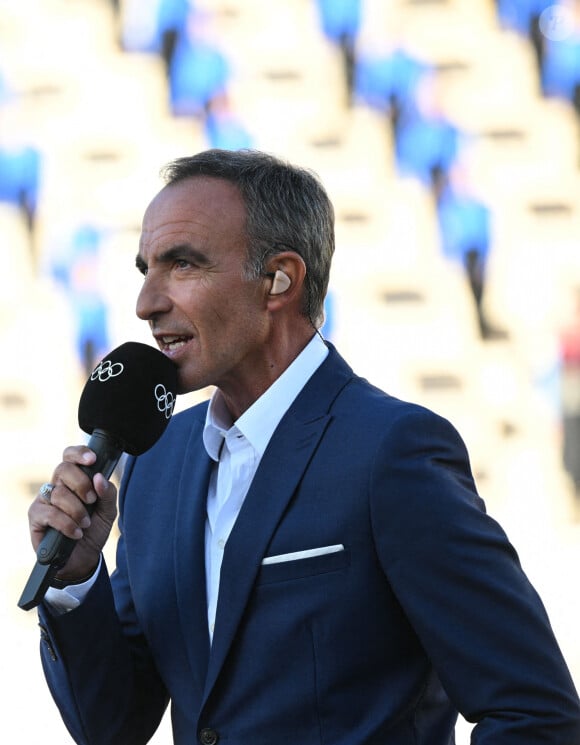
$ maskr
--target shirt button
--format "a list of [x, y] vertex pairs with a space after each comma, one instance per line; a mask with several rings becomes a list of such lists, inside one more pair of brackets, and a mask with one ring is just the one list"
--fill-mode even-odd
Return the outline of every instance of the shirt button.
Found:
[[223, 549], [225, 545], [225, 541], [223, 539], [219, 539], [217, 543], [218, 547], [222, 549]]
[[219, 739], [218, 733], [212, 728], [205, 728], [200, 731], [199, 737], [201, 745], [215, 745], [218, 743]]

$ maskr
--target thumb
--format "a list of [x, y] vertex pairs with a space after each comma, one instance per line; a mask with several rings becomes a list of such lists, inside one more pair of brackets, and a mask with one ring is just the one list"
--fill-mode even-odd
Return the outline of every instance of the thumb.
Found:
[[94, 487], [99, 499], [98, 510], [103, 518], [110, 518], [111, 522], [115, 519], [117, 510], [116, 505], [116, 501], [117, 491], [115, 485], [104, 477], [102, 473], [98, 473], [94, 476], [93, 483]]

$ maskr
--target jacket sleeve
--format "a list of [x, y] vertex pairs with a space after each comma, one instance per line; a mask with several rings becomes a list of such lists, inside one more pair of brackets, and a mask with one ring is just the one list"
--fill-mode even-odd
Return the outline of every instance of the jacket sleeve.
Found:
[[[410, 416], [402, 416], [377, 453], [371, 486], [373, 527], [381, 564], [398, 599], [434, 667], [449, 697], [467, 720], [476, 723], [472, 741], [478, 745], [573, 745], [580, 742], [580, 702], [542, 603], [522, 569], [516, 553], [501, 527], [487, 514], [473, 482], [465, 446], [450, 423], [431, 412], [417, 408]], [[386, 492], [397, 495], [386, 501]]]
[[[41, 634], [41, 658], [46, 680], [66, 726], [75, 742], [81, 745], [144, 745], [152, 736], [159, 725], [168, 702], [168, 694], [155, 668], [143, 636], [131, 614], [124, 618], [116, 605], [107, 569], [104, 560], [97, 580], [80, 606], [66, 614], [54, 615], [44, 604], [39, 607]], [[117, 574], [123, 574], [122, 548], [117, 557]], [[126, 597], [120, 607], [128, 608], [131, 604]]]

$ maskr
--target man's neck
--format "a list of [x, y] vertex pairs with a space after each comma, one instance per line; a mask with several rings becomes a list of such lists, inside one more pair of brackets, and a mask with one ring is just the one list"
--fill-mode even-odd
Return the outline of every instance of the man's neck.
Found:
[[315, 334], [315, 330], [310, 327], [308, 336], [304, 335], [299, 343], [295, 340], [291, 343], [269, 346], [270, 352], [265, 354], [261, 364], [254, 365], [248, 381], [233, 380], [218, 387], [234, 422], [262, 396], [265, 391], [280, 377], [305, 349]]

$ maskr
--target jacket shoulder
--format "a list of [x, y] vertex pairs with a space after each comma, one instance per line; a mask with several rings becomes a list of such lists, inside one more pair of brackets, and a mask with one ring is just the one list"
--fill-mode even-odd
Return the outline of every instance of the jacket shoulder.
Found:
[[209, 403], [209, 399], [185, 408], [179, 411], [172, 416], [167, 429], [173, 428], [176, 429], [180, 429], [191, 426], [194, 422], [198, 421], [204, 424]]

